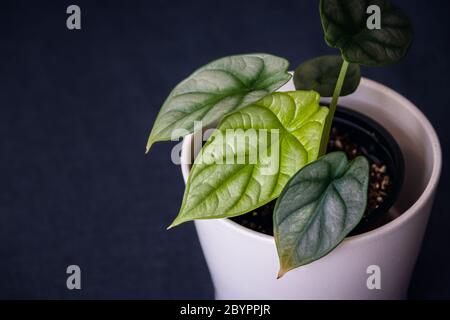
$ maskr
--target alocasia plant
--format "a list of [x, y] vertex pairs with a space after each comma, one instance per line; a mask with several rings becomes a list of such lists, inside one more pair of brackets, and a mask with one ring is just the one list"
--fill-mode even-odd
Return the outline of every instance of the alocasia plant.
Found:
[[289, 182], [281, 194], [274, 210], [274, 233], [280, 260], [280, 266], [279, 277], [292, 269], [316, 260], [331, 251], [360, 221], [366, 208], [367, 198], [369, 164], [365, 158], [360, 156], [349, 163], [346, 156], [343, 152], [333, 152], [322, 157], [318, 160], [302, 169]]
[[[182, 137], [194, 131], [194, 122], [201, 121], [204, 128], [220, 121], [217, 128], [196, 158], [189, 177], [181, 208], [171, 227], [190, 220], [231, 217], [247, 213], [277, 198], [274, 213], [274, 236], [280, 260], [279, 277], [294, 268], [314, 261], [325, 255], [338, 245], [359, 222], [366, 208], [369, 173], [368, 161], [360, 156], [349, 162], [345, 154], [339, 152], [326, 155], [331, 126], [339, 97], [354, 92], [358, 86], [361, 78], [359, 65], [382, 66], [399, 61], [408, 51], [413, 35], [411, 23], [404, 13], [387, 0], [320, 0], [320, 14], [327, 44], [340, 50], [341, 56], [328, 55], [306, 61], [295, 70], [294, 81], [297, 92], [273, 93], [292, 77], [287, 73], [288, 63], [285, 59], [266, 54], [254, 54], [225, 57], [204, 66], [176, 86], [163, 105], [151, 132], [147, 146], [147, 151], [154, 142]], [[366, 27], [367, 7], [377, 5], [382, 15], [380, 29], [371, 29]], [[319, 105], [320, 95], [333, 98], [328, 108]]]
[[[412, 26], [407, 16], [389, 0], [321, 0], [319, 5], [322, 24], [327, 44], [332, 47], [340, 49], [343, 60], [330, 105], [330, 113], [325, 126], [325, 138], [321, 141], [320, 154], [325, 154], [327, 147], [332, 121], [347, 72], [351, 63], [376, 67], [391, 64], [397, 62], [405, 56], [411, 44], [413, 36]], [[367, 29], [367, 8], [373, 5], [381, 9], [382, 16], [380, 29]]]
[[[290, 177], [306, 164], [316, 159], [319, 151], [320, 141], [328, 109], [319, 105], [319, 95], [312, 91], [296, 91], [284, 93], [274, 93], [255, 103], [225, 117], [208, 141], [195, 161], [190, 173], [182, 206], [179, 215], [172, 224], [172, 227], [188, 220], [230, 217], [243, 214], [257, 208], [278, 197]], [[247, 157], [252, 153], [257, 156], [253, 161], [247, 161], [226, 163], [229, 158], [234, 160], [240, 153]], [[243, 132], [249, 138], [244, 140]], [[272, 136], [276, 132], [276, 137]]]
[[259, 100], [279, 88], [292, 77], [287, 71], [289, 64], [287, 60], [269, 54], [248, 54], [227, 57], [214, 61], [202, 67], [176, 86], [164, 103], [157, 117], [147, 143], [146, 149], [147, 153], [154, 142], [175, 139], [194, 131], [194, 121], [201, 121], [203, 126], [207, 126], [219, 120], [224, 116], [229, 113]]

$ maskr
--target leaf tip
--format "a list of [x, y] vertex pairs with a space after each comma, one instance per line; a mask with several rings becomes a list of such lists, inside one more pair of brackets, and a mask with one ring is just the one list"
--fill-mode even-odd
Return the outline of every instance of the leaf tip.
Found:
[[166, 230], [172, 229], [172, 228], [177, 226], [181, 224], [186, 221], [179, 218], [179, 216], [177, 216], [173, 221], [167, 228]]
[[145, 154], [148, 154], [154, 142], [152, 138], [152, 136], [150, 136], [147, 143], [145, 150]]
[[175, 222], [175, 221], [171, 223], [166, 229], [167, 230], [169, 230], [177, 226], [179, 224]]
[[166, 230], [169, 230], [176, 226], [175, 224], [174, 226], [173, 222], [171, 225], [166, 228]]
[[165, 229], [168, 230], [169, 230], [179, 225], [179, 222], [178, 224], [177, 219], [176, 219]]
[[289, 263], [282, 258], [280, 256], [280, 265], [279, 270], [277, 276], [277, 280], [283, 277], [286, 273], [292, 269], [293, 268], [289, 267]]
[[277, 276], [277, 280], [283, 277], [289, 270], [288, 270], [283, 267], [281, 267], [279, 271]]

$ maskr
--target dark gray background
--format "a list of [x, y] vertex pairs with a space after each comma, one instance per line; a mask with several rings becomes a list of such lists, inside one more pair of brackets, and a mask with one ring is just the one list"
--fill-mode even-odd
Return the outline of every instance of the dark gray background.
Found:
[[[144, 156], [144, 148], [149, 131], [162, 102], [174, 85], [200, 66], [215, 58], [236, 53], [266, 52], [289, 58], [293, 67], [308, 58], [335, 51], [324, 45], [316, 0], [198, 1], [1, 1], [0, 9], [0, 298], [212, 298], [214, 290], [191, 222], [167, 232], [165, 228], [177, 213], [184, 188], [179, 168], [170, 162], [171, 143], [156, 143], [149, 156]], [[428, 115], [440, 137], [446, 163], [449, 143], [448, 104], [449, 84], [449, 1], [404, 1], [396, 1], [411, 17], [416, 29], [415, 42], [407, 58], [398, 65], [380, 69], [363, 69], [364, 75], [387, 84], [412, 100]], [[423, 247], [410, 287], [410, 298], [450, 298], [450, 221], [447, 203], [450, 186], [449, 173], [445, 164], [440, 187]], [[67, 291], [65, 269], [70, 264], [79, 264], [82, 269], [82, 291]], [[66, 30], [66, 7], [74, 2], [82, 8], [82, 31]]]

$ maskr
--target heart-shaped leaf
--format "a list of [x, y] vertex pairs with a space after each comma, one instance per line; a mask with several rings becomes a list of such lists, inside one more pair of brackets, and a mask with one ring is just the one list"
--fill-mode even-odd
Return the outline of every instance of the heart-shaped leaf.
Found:
[[287, 71], [289, 65], [288, 61], [282, 58], [266, 54], [249, 54], [243, 55], [230, 56], [212, 62], [202, 67], [176, 86], [164, 103], [156, 119], [147, 144], [147, 152], [154, 142], [178, 138], [194, 131], [194, 122], [200, 121], [203, 127], [209, 126], [222, 118], [229, 113], [259, 100], [279, 88], [292, 77]]
[[305, 167], [295, 174], [287, 184], [277, 201], [274, 211], [274, 234], [280, 261], [279, 278], [288, 271], [316, 260], [328, 253], [340, 243], [345, 237], [360, 221], [366, 208], [369, 173], [369, 163], [364, 157], [358, 157], [349, 163], [346, 156], [343, 152], [333, 152], [322, 157]]
[[[296, 90], [313, 90], [319, 93], [323, 97], [332, 97], [333, 95], [338, 78], [343, 61], [342, 57], [338, 55], [327, 55], [311, 59], [303, 63], [295, 70], [293, 79]], [[344, 96], [353, 93], [357, 88], [360, 82], [361, 76], [359, 64], [350, 64], [348, 68], [344, 83], [341, 91], [340, 96]]]
[[[326, 41], [331, 47], [335, 47], [340, 49], [345, 60], [349, 62], [372, 66], [381, 66], [391, 64], [397, 62], [406, 55], [413, 38], [413, 29], [409, 19], [399, 8], [391, 4], [390, 0], [320, 0], [320, 13]], [[370, 5], [377, 5], [380, 9], [380, 29], [368, 29], [367, 22], [369, 14], [365, 13]]]
[[217, 129], [209, 139], [196, 159], [190, 173], [180, 211], [172, 226], [191, 220], [230, 217], [240, 215], [260, 207], [278, 197], [289, 178], [305, 165], [317, 159], [324, 123], [328, 113], [328, 108], [319, 106], [319, 95], [312, 91], [296, 91], [284, 93], [274, 93], [255, 103], [225, 117]]

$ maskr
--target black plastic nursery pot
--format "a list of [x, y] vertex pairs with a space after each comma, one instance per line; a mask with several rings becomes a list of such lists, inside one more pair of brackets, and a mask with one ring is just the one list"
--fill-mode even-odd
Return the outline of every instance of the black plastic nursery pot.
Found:
[[[370, 177], [368, 195], [368, 205], [361, 221], [349, 235], [354, 235], [363, 233], [374, 229], [390, 221], [389, 211], [395, 202], [402, 187], [404, 176], [404, 159], [399, 146], [390, 133], [381, 125], [363, 114], [347, 108], [339, 106], [335, 114], [328, 152], [335, 151], [344, 151], [350, 159], [363, 154], [370, 162]], [[242, 216], [234, 217], [230, 219], [250, 229], [273, 236], [273, 211], [276, 201], [273, 201], [257, 209]]]

